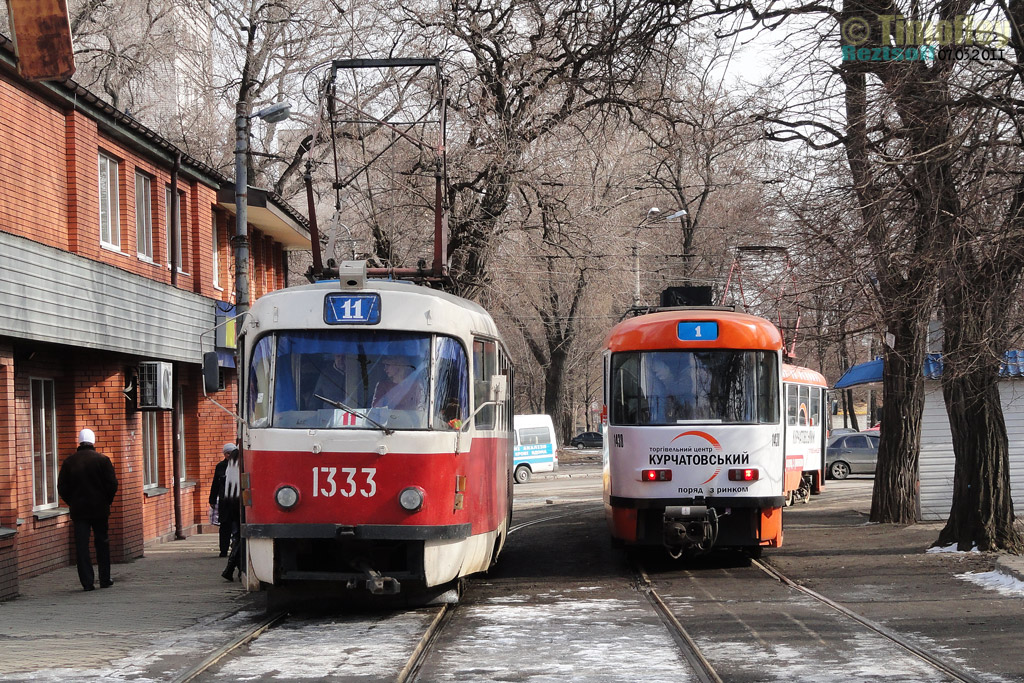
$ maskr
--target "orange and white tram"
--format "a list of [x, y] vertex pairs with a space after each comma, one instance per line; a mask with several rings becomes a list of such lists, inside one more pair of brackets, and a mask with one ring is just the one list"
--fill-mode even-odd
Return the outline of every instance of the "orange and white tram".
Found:
[[380, 594], [407, 594], [452, 584], [457, 578], [488, 569], [496, 560], [508, 533], [512, 501], [512, 368], [493, 320], [484, 309], [468, 300], [407, 282], [363, 279], [340, 283], [336, 280], [278, 290], [256, 300], [237, 335], [240, 349], [243, 526], [245, 580], [250, 590], [311, 586], [324, 593], [338, 587]]
[[734, 547], [758, 557], [764, 547], [780, 547], [783, 540], [782, 510], [787, 497], [782, 408], [782, 338], [776, 327], [765, 319], [729, 310], [696, 308], [665, 310], [625, 320], [612, 329], [606, 341], [604, 357], [606, 424], [603, 482], [606, 517], [613, 541], [630, 546], [663, 546], [673, 555], [719, 547]]

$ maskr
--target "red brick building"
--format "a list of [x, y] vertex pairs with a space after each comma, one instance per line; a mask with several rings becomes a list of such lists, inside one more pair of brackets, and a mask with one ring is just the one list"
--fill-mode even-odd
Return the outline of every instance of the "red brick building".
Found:
[[[200, 367], [202, 352], [215, 349], [214, 326], [232, 311], [234, 271], [230, 236], [234, 234], [233, 180], [183, 153], [161, 137], [74, 83], [26, 83], [17, 76], [11, 43], [0, 36], [0, 212], [0, 600], [17, 596], [20, 579], [74, 564], [72, 528], [67, 508], [56, 492], [56, 476], [65, 457], [76, 449], [79, 429], [94, 429], [97, 449], [111, 457], [120, 482], [110, 521], [112, 559], [116, 564], [141, 556], [146, 544], [203, 531], [212, 472], [225, 442], [235, 440], [234, 418], [204, 397]], [[278, 198], [250, 189], [251, 299], [286, 285], [286, 250], [310, 248], [305, 220]], [[235, 380], [231, 351], [222, 347], [224, 389], [213, 398], [233, 409]], [[176, 193], [180, 230], [174, 230], [170, 204]], [[125, 398], [133, 386], [138, 401]]]

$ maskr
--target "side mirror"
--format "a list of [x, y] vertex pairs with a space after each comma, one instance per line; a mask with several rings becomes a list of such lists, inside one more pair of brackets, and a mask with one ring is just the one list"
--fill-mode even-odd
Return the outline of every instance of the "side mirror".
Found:
[[490, 383], [490, 400], [497, 403], [501, 403], [505, 401], [508, 387], [507, 376], [503, 375], [492, 375]]
[[213, 393], [220, 390], [219, 369], [219, 365], [218, 356], [216, 351], [211, 351], [203, 354], [203, 361], [202, 365], [204, 388], [204, 393]]

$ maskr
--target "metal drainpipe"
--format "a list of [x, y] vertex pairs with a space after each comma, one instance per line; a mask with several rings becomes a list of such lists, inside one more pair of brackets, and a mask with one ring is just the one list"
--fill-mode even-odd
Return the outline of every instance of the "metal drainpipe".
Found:
[[171, 285], [176, 287], [178, 278], [178, 245], [180, 241], [180, 211], [178, 199], [177, 184], [181, 160], [181, 154], [176, 154], [171, 174], [170, 195], [170, 206], [168, 212], [171, 218], [168, 228], [169, 232], [168, 246], [169, 252], [169, 261], [171, 269]]
[[172, 463], [175, 540], [184, 540], [185, 536], [182, 529], [181, 492], [181, 464], [179, 456], [182, 446], [183, 435], [180, 429], [180, 421], [182, 417], [181, 404], [180, 372], [179, 363], [174, 362], [172, 368]]

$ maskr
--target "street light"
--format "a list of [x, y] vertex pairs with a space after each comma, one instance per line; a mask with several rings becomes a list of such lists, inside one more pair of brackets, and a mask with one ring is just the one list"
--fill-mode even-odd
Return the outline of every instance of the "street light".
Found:
[[290, 115], [290, 104], [282, 102], [271, 105], [250, 115], [245, 113], [246, 103], [241, 101], [237, 104], [236, 119], [235, 174], [235, 198], [236, 218], [235, 235], [232, 240], [234, 247], [235, 265], [236, 314], [239, 318], [235, 329], [240, 329], [242, 318], [249, 310], [249, 244], [247, 226], [247, 173], [246, 160], [249, 144], [247, 125], [251, 118], [260, 118], [269, 123], [276, 123], [286, 120]]
[[635, 286], [633, 302], [633, 307], [638, 307], [640, 302], [641, 289], [640, 288], [639, 251], [639, 233], [641, 228], [653, 218], [658, 216], [661, 212], [659, 208], [655, 207], [651, 207], [644, 218], [638, 223], [635, 233], [634, 243], [632, 249], [633, 253]]

